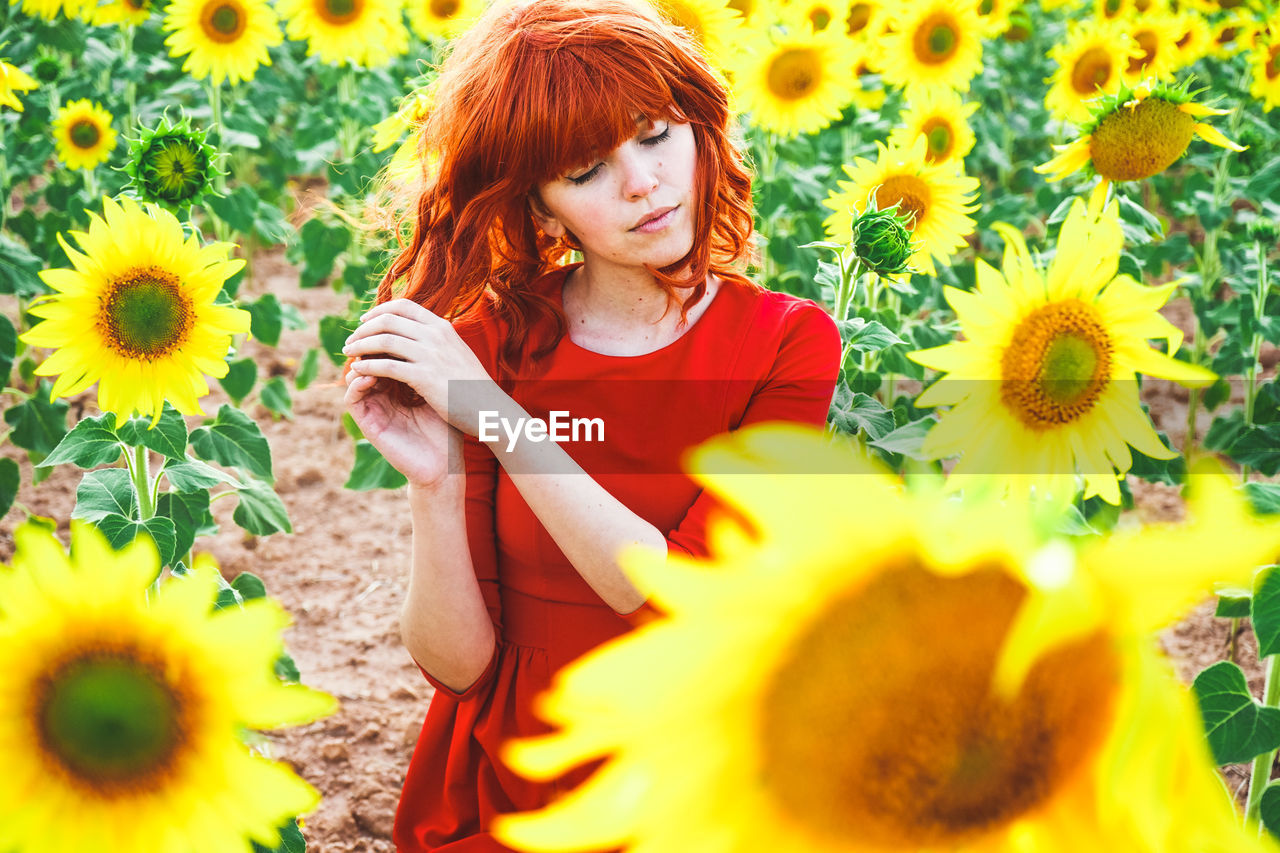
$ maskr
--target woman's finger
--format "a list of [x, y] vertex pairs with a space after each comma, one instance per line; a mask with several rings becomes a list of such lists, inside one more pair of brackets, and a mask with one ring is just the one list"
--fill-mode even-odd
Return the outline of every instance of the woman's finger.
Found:
[[342, 352], [349, 356], [364, 356], [372, 354], [383, 354], [410, 361], [423, 352], [420, 342], [397, 335], [385, 333], [351, 340], [343, 347]]
[[422, 323], [429, 324], [448, 322], [410, 299], [400, 298], [376, 305], [360, 317], [361, 324], [382, 315], [395, 315]]
[[414, 339], [421, 340], [429, 334], [429, 326], [419, 321], [396, 314], [381, 314], [360, 324], [349, 337], [348, 341], [375, 334], [391, 333]]

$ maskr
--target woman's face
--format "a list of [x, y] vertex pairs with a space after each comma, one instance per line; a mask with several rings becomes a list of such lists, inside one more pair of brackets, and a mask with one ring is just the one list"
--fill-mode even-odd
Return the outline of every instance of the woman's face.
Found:
[[554, 238], [569, 232], [576, 238], [588, 265], [642, 268], [645, 263], [658, 268], [676, 262], [691, 250], [693, 238], [693, 216], [695, 204], [696, 143], [691, 125], [660, 119], [653, 123], [640, 118], [636, 135], [597, 161], [574, 170], [538, 187], [542, 210], [534, 203], [535, 216], [544, 231]]

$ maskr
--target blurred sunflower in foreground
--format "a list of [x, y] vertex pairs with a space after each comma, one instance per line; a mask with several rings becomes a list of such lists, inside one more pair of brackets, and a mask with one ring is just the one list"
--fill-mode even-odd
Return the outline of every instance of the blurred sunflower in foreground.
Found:
[[773, 424], [713, 439], [692, 455], [692, 474], [750, 521], [752, 533], [726, 519], [711, 528], [712, 560], [703, 562], [636, 549], [623, 557], [628, 573], [668, 616], [610, 643], [565, 668], [535, 708], [559, 732], [508, 744], [503, 761], [533, 779], [546, 779], [600, 757], [605, 762], [584, 784], [541, 811], [496, 817], [492, 831], [504, 844], [526, 851], [594, 850], [625, 845], [630, 853], [668, 853], [679, 850], [795, 853], [1109, 851], [1140, 853], [1249, 853], [1275, 849], [1241, 827], [1231, 799], [1217, 777], [1194, 702], [1157, 651], [1150, 633], [1177, 618], [1224, 576], [1246, 582], [1280, 545], [1280, 528], [1250, 518], [1224, 477], [1201, 477], [1188, 523], [1130, 531], [1073, 545], [1038, 537], [1027, 504], [945, 500], [935, 493], [910, 493], [848, 448], [834, 447], [816, 430]]
[[68, 168], [91, 170], [109, 159], [117, 140], [117, 133], [112, 127], [112, 115], [99, 105], [86, 99], [66, 103], [54, 117], [51, 127], [58, 157]]
[[1214, 145], [1238, 152], [1246, 149], [1230, 140], [1214, 127], [1197, 119], [1209, 116], [1225, 115], [1229, 112], [1193, 102], [1186, 83], [1177, 87], [1147, 81], [1133, 89], [1123, 85], [1118, 93], [1100, 99], [1093, 108], [1091, 121], [1080, 127], [1080, 139], [1063, 146], [1053, 146], [1058, 155], [1033, 170], [1048, 175], [1048, 181], [1056, 181], [1083, 168], [1103, 178], [1094, 193], [1103, 194], [1110, 182], [1142, 180], [1163, 172], [1183, 155], [1195, 135]]
[[[1157, 311], [1171, 295], [1177, 283], [1151, 288], [1117, 272], [1123, 237], [1115, 201], [1102, 210], [1075, 199], [1060, 231], [1054, 258], [1045, 273], [1033, 262], [1020, 232], [1000, 222], [994, 227], [1006, 240], [1002, 273], [979, 259], [974, 291], [945, 287], [945, 296], [960, 322], [966, 340], [908, 354], [911, 360], [947, 374], [918, 397], [915, 406], [953, 406], [926, 436], [923, 451], [936, 459], [962, 454], [947, 483], [958, 485], [991, 482], [1018, 492], [1067, 501], [1076, 495], [1075, 475], [1084, 478], [1086, 498], [1097, 495], [1113, 505], [1120, 502], [1119, 480], [1132, 466], [1131, 446], [1151, 458], [1173, 458], [1141, 409], [1136, 374], [1173, 379], [1185, 384], [1207, 385], [1216, 378], [1210, 371], [1173, 359], [1183, 334]], [[1148, 346], [1153, 337], [1167, 341], [1168, 355]]]
[[217, 567], [199, 557], [187, 576], [170, 578], [148, 602], [148, 587], [162, 568], [154, 544], [142, 537], [116, 552], [93, 526], [74, 521], [70, 557], [49, 531], [31, 523], [16, 530], [13, 568], [0, 566], [0, 646], [19, 650], [0, 669], [0, 750], [6, 764], [0, 779], [0, 849], [18, 851], [155, 851], [159, 853], [251, 853], [251, 839], [273, 850], [281, 843], [276, 827], [319, 804], [319, 794], [283, 764], [252, 755], [241, 739], [242, 731], [306, 723], [332, 713], [337, 704], [328, 694], [281, 682], [274, 672], [289, 614], [266, 597], [215, 613]]
[[50, 396], [73, 396], [98, 383], [98, 406], [125, 418], [136, 412], [158, 420], [167, 399], [182, 414], [204, 414], [197, 399], [209, 392], [203, 373], [217, 378], [227, 375], [226, 355], [234, 334], [249, 332], [249, 312], [227, 305], [214, 304], [225, 281], [245, 264], [226, 255], [232, 244], [212, 243], [201, 247], [198, 237], [188, 237], [173, 214], [126, 198], [119, 203], [104, 198], [105, 220], [90, 212], [89, 232], [72, 232], [82, 251], [74, 250], [59, 238], [74, 268], [43, 270], [41, 277], [55, 292], [34, 302], [29, 313], [43, 319], [20, 337], [31, 346], [57, 348], [35, 371], [40, 376], [58, 375]]
[[35, 88], [39, 85], [37, 81], [20, 69], [0, 59], [0, 106], [7, 106], [19, 112], [23, 111], [23, 105], [14, 92], [25, 92]]
[[1250, 53], [1249, 62], [1252, 73], [1250, 92], [1252, 96], [1262, 101], [1264, 110], [1269, 112], [1273, 108], [1280, 105], [1280, 12], [1276, 16], [1269, 30], [1258, 33], [1256, 42]]
[[850, 180], [838, 182], [839, 192], [833, 191], [823, 204], [834, 211], [824, 222], [828, 235], [838, 242], [845, 241], [853, 222], [853, 209], [864, 209], [873, 190], [880, 209], [898, 205], [900, 213], [912, 216], [911, 230], [916, 246], [911, 267], [929, 276], [936, 275], [935, 259], [944, 263], [965, 243], [964, 236], [973, 231], [976, 222], [968, 215], [977, 208], [975, 197], [979, 185], [977, 179], [963, 175], [957, 161], [929, 162], [928, 141], [918, 134], [908, 146], [877, 144], [879, 155], [875, 162], [856, 157], [853, 166], [843, 167]]

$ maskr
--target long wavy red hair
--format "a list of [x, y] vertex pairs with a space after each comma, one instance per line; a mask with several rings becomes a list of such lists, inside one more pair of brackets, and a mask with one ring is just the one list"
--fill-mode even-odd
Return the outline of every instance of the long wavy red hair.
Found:
[[681, 316], [704, 295], [707, 273], [752, 284], [741, 275], [752, 252], [751, 176], [731, 138], [727, 91], [693, 42], [682, 31], [664, 22], [651, 7], [627, 0], [499, 0], [451, 47], [433, 87], [433, 105], [422, 131], [421, 160], [432, 163], [414, 207], [408, 213], [413, 232], [378, 285], [379, 303], [402, 295], [443, 316], [463, 320], [488, 298], [511, 332], [500, 355], [499, 368], [510, 377], [537, 321], [551, 319], [557, 331], [531, 353], [535, 361], [551, 351], [566, 332], [564, 317], [551, 302], [531, 292], [529, 285], [540, 275], [558, 266], [576, 245], [548, 237], [536, 224], [529, 205], [539, 186], [611, 150], [636, 133], [636, 116], [690, 122], [697, 147], [694, 241], [689, 254], [673, 264], [652, 272], [671, 298], [676, 288], [693, 288], [682, 305]]

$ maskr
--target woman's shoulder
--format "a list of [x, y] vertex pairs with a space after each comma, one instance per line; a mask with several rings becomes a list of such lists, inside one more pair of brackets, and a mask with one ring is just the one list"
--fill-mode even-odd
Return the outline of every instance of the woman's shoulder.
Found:
[[836, 333], [835, 323], [825, 308], [811, 299], [779, 291], [771, 290], [745, 279], [725, 278], [717, 298], [728, 297], [730, 303], [737, 303], [738, 310], [754, 332], [771, 336], [799, 333], [825, 335]]

